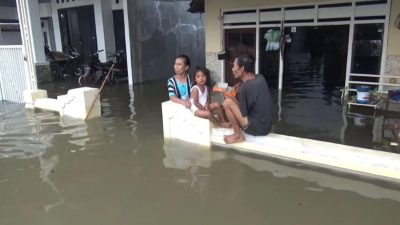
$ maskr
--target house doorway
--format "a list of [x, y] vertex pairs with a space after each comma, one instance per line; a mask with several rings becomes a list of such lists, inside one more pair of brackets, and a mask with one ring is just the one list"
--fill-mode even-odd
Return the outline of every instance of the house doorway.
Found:
[[242, 54], [251, 54], [255, 59], [256, 47], [256, 28], [250, 28], [248, 29], [229, 29], [225, 30], [225, 50], [228, 56], [225, 61], [225, 65], [224, 69], [225, 73], [225, 81], [229, 86], [233, 86], [236, 82], [233, 75], [232, 70], [234, 59], [238, 56]]
[[68, 49], [71, 47], [75, 48], [81, 55], [81, 60], [88, 62], [90, 59], [90, 55], [97, 51], [97, 42], [95, 22], [94, 11], [93, 4], [88, 6], [84, 6], [71, 8], [61, 9], [58, 10], [58, 14], [60, 23], [61, 36], [62, 44], [62, 48], [64, 52], [68, 52]]
[[308, 86], [312, 83], [318, 84], [324, 90], [331, 90], [345, 87], [349, 33], [349, 25], [331, 25], [329, 26], [317, 26], [285, 27], [285, 41], [283, 82], [283, 89], [296, 85], [301, 85]]
[[124, 19], [123, 10], [114, 10], [113, 13], [114, 34], [115, 38], [115, 46], [117, 51], [120, 50], [125, 50], [125, 32]]

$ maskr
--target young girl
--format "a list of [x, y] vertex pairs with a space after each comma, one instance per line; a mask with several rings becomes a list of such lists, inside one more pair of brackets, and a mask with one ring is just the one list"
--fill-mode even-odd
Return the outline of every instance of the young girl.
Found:
[[[218, 126], [230, 128], [230, 124], [225, 121], [222, 109], [220, 103], [216, 102], [210, 104], [210, 97], [209, 93], [211, 84], [210, 73], [208, 69], [204, 67], [197, 67], [195, 74], [195, 82], [196, 84], [192, 87], [191, 92], [191, 109], [195, 116], [203, 118], [208, 118], [212, 122]], [[216, 111], [217, 115], [218, 115], [218, 119], [213, 115], [212, 111]]]

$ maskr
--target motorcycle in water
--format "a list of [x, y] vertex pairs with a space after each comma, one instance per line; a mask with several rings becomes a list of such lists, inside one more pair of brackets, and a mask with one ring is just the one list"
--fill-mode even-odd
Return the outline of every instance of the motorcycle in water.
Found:
[[[113, 54], [108, 56], [108, 58], [115, 57], [116, 59], [116, 63], [112, 62], [114, 61], [100, 62], [98, 55], [105, 50], [102, 49], [90, 55], [90, 62], [83, 65], [79, 67], [80, 73], [79, 77], [78, 82], [80, 86], [85, 85], [92, 85], [92, 84], [96, 85], [101, 83], [106, 77], [110, 71], [110, 74], [107, 79], [107, 83], [113, 83], [122, 80], [125, 76], [127, 79], [126, 58], [124, 55], [125, 50], [121, 51], [117, 51]], [[111, 71], [110, 70], [113, 63], [114, 65]]]
[[123, 80], [123, 79], [127, 80], [127, 74], [128, 74], [127, 70], [126, 51], [124, 50], [117, 50], [116, 52], [108, 56], [108, 58], [116, 57], [115, 58], [115, 65], [113, 69], [113, 75], [116, 80]]
[[68, 47], [68, 53], [61, 52], [57, 51], [50, 51], [49, 47], [45, 45], [45, 55], [47, 59], [50, 63], [50, 67], [52, 72], [52, 79], [55, 80], [60, 80], [64, 79], [64, 76], [71, 76], [76, 74], [77, 66], [79, 62], [80, 58], [80, 54], [79, 53], [76, 49], [72, 47]]
[[[110, 61], [103, 63], [99, 61], [98, 55], [99, 53], [104, 51], [105, 50], [100, 50], [90, 55], [90, 62], [86, 63], [83, 65], [79, 66], [77, 70], [77, 74], [79, 77], [78, 82], [80, 86], [89, 85], [97, 85], [101, 83], [106, 77], [106, 76], [110, 69], [113, 63], [114, 62]], [[115, 80], [114, 79], [113, 73], [114, 69], [110, 75], [112, 75], [107, 78], [107, 83], [111, 83]]]

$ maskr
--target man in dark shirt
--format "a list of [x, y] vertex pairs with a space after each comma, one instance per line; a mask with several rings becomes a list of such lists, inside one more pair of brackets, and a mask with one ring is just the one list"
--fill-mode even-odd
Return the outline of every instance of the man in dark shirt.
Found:
[[257, 136], [266, 135], [270, 132], [272, 125], [272, 101], [268, 86], [263, 76], [254, 74], [254, 60], [252, 56], [246, 54], [236, 58], [232, 69], [234, 77], [241, 80], [243, 82], [239, 89], [239, 101], [232, 97], [227, 97], [224, 102], [225, 113], [234, 130], [234, 134], [224, 136], [225, 143], [236, 143], [244, 141], [244, 137], [241, 131], [241, 129], [246, 133]]

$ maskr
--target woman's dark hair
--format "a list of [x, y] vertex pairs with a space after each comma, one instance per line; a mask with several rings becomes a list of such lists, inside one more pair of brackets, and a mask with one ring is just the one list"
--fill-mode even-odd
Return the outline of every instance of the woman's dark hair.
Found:
[[254, 69], [255, 61], [253, 57], [249, 54], [243, 54], [238, 57], [237, 56], [237, 60], [239, 67], [241, 67], [243, 66], [245, 71], [254, 73]]
[[[195, 74], [196, 76], [197, 72], [202, 72], [206, 77], [206, 81], [205, 85], [209, 88], [211, 87], [212, 83], [209, 69], [205, 68], [207, 67], [201, 66], [197, 66], [195, 69]], [[196, 83], [195, 79], [193, 79], [195, 84], [196, 84]]]
[[188, 65], [190, 67], [191, 64], [190, 59], [187, 55], [183, 54], [179, 55], [175, 58], [177, 59], [179, 58], [183, 59], [185, 65]]

